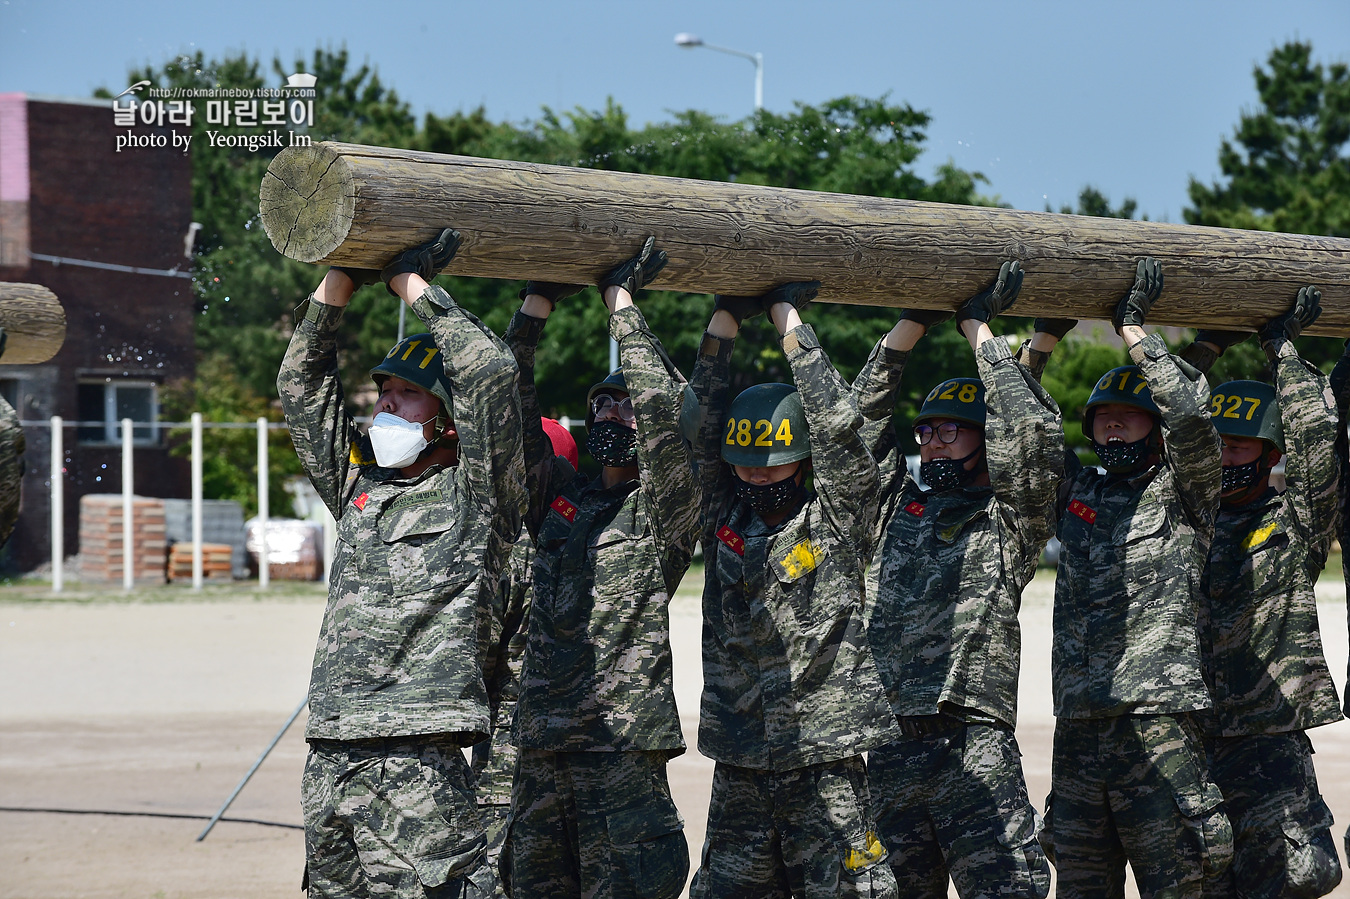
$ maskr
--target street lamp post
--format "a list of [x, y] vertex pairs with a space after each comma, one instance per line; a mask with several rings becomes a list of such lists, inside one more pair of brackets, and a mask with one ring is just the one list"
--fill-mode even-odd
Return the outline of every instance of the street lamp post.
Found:
[[675, 43], [679, 46], [691, 49], [700, 47], [736, 56], [750, 60], [755, 65], [755, 98], [754, 105], [756, 110], [763, 108], [763, 53], [750, 53], [706, 43], [698, 36], [691, 33], [680, 33], [675, 36]]

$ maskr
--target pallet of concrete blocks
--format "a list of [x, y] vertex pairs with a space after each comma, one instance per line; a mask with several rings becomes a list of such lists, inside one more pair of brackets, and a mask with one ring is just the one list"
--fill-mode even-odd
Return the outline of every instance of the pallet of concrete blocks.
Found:
[[[274, 519], [268, 519], [266, 539], [269, 577], [278, 580], [319, 580], [324, 573], [323, 528], [320, 523], [296, 519]], [[261, 533], [258, 518], [246, 521], [246, 545], [250, 574], [254, 577], [258, 576]]]
[[[123, 581], [123, 497], [119, 494], [86, 494], [80, 498], [79, 544], [80, 552], [80, 576], [83, 581], [119, 583]], [[166, 547], [164, 505], [162, 499], [136, 496], [132, 500], [132, 566], [134, 581], [140, 584], [165, 583]]]
[[[228, 544], [202, 543], [202, 576], [207, 579], [222, 580], [231, 580], [233, 575], [232, 566], [233, 547]], [[169, 551], [168, 575], [169, 581], [190, 581], [193, 576], [193, 543], [180, 541], [173, 544]]]

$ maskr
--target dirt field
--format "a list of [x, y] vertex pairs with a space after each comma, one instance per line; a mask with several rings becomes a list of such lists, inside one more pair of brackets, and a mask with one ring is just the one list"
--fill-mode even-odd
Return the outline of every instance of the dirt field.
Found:
[[[323, 600], [320, 591], [284, 587], [263, 597], [247, 587], [210, 588], [198, 599], [183, 590], [142, 591], [130, 600], [115, 592], [50, 601], [40, 588], [0, 588], [0, 818], [0, 897], [296, 897], [301, 875], [303, 840], [300, 830], [225, 820], [201, 843], [195, 836], [303, 697]], [[1039, 805], [1048, 790], [1051, 717], [1049, 689], [1050, 578], [1042, 576], [1028, 591], [1023, 610], [1024, 647], [1019, 734], [1030, 791]], [[298, 787], [304, 752], [302, 715], [231, 808], [227, 818], [299, 825]], [[700, 673], [698, 600], [691, 590], [672, 603], [677, 692], [689, 744], [695, 743]], [[1313, 731], [1321, 787], [1337, 816], [1337, 841], [1350, 819], [1350, 722]], [[695, 857], [702, 843], [712, 764], [692, 750], [671, 763], [670, 772]], [[1318, 592], [1327, 654], [1339, 687], [1346, 672], [1347, 636], [1344, 591], [1334, 577]], [[74, 814], [14, 809], [130, 812], [136, 815]], [[1350, 896], [1350, 885], [1342, 885], [1335, 896]]]

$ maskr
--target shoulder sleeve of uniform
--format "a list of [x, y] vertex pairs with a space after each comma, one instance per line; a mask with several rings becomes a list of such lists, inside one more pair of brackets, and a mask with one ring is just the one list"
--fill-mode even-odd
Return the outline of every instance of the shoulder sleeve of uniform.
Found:
[[1191, 366], [1184, 366], [1168, 350], [1161, 337], [1155, 332], [1130, 348], [1130, 356], [1139, 367], [1161, 414], [1166, 463], [1172, 470], [1181, 495], [1180, 500], [1194, 526], [1203, 533], [1212, 534], [1217, 511], [1221, 477], [1220, 440], [1209, 418], [1209, 388], [1206, 378]]
[[641, 488], [669, 581], [677, 579], [687, 567], [698, 532], [701, 487], [694, 473], [692, 449], [681, 432], [680, 421], [686, 381], [648, 326], [637, 306], [629, 306], [610, 314], [610, 334], [618, 343], [625, 378], [634, 407], [638, 432], [637, 447]]
[[1335, 449], [1338, 416], [1335, 402], [1325, 374], [1298, 355], [1292, 341], [1283, 341], [1276, 353], [1274, 370], [1286, 451], [1286, 498], [1310, 551], [1310, 562], [1320, 571], [1337, 529], [1339, 490], [1339, 466]]
[[1026, 550], [1037, 552], [1054, 532], [1059, 489], [1064, 480], [1064, 443], [1062, 421], [1058, 406], [1033, 375], [1015, 359], [1004, 341], [997, 339], [984, 341], [975, 357], [986, 391], [986, 451], [991, 482], [995, 496]]
[[700, 424], [692, 456], [697, 461], [702, 510], [700, 529], [702, 542], [706, 545], [711, 541], [721, 516], [733, 500], [730, 471], [721, 458], [722, 433], [730, 403], [730, 362], [735, 339], [717, 338], [704, 332], [690, 382], [700, 406]]
[[311, 297], [304, 314], [297, 323], [277, 376], [277, 390], [297, 455], [315, 489], [336, 519], [344, 514], [344, 492], [347, 487], [350, 451], [356, 435], [354, 419], [346, 412], [337, 359], [336, 336], [345, 308], [315, 302]]
[[860, 433], [862, 420], [848, 386], [832, 365], [811, 327], [804, 324], [789, 331], [781, 341], [801, 397], [810, 432], [815, 489], [825, 515], [838, 534], [852, 540], [864, 565], [870, 560], [879, 500], [879, 472], [876, 464]]

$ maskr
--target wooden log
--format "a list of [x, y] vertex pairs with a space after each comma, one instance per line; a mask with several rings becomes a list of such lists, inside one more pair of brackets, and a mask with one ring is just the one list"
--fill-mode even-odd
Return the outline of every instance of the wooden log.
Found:
[[7, 337], [4, 353], [0, 358], [0, 364], [29, 364], [45, 362], [54, 356], [64, 343], [66, 331], [66, 319], [63, 307], [53, 292], [42, 285], [16, 282], [0, 282], [0, 325]]
[[1350, 239], [1235, 230], [855, 196], [465, 157], [338, 143], [283, 149], [270, 166], [259, 192], [262, 222], [276, 249], [296, 260], [379, 269], [401, 249], [428, 239], [445, 225], [459, 229], [464, 240], [448, 274], [592, 284], [605, 269], [635, 252], [651, 233], [671, 257], [655, 288], [705, 293], [756, 294], [784, 281], [820, 279], [822, 301], [898, 307], [951, 308], [990, 282], [1003, 260], [1019, 259], [1028, 272], [1016, 313], [1105, 319], [1133, 281], [1137, 258], [1150, 254], [1163, 262], [1166, 287], [1149, 323], [1253, 330], [1268, 318], [1288, 308], [1301, 285], [1314, 283], [1323, 291], [1324, 314], [1310, 334], [1350, 334]]

